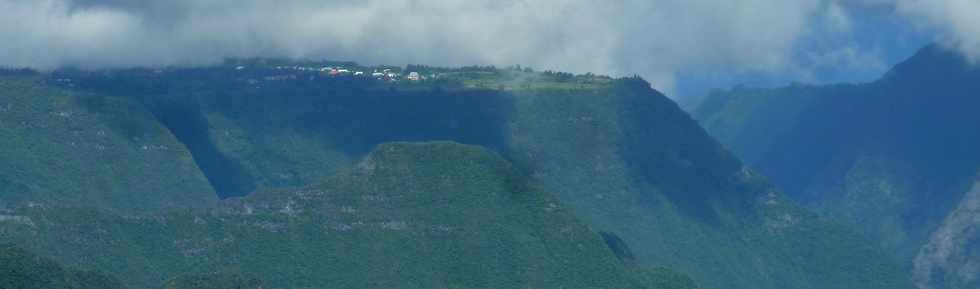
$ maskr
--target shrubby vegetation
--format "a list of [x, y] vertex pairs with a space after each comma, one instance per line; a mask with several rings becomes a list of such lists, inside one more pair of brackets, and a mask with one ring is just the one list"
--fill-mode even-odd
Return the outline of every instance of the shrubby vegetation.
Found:
[[166, 288], [190, 288], [210, 282], [260, 286], [259, 277], [272, 288], [507, 288], [694, 288], [693, 281], [664, 269], [648, 270], [618, 260], [597, 234], [572, 216], [569, 210], [559, 205], [557, 198], [538, 189], [501, 157], [478, 147], [444, 143], [397, 143], [381, 145], [356, 168], [339, 174], [310, 187], [264, 191], [204, 212], [188, 211], [147, 218], [123, 218], [85, 209], [63, 208], [29, 208], [15, 212], [34, 219], [34, 226], [7, 227], [12, 237], [24, 243], [35, 236], [44, 236], [28, 245], [40, 250], [63, 247], [64, 251], [47, 251], [61, 258], [106, 268], [138, 288], [151, 286], [167, 276], [232, 267], [246, 274], [190, 274], [169, 281]]
[[[37, 84], [46, 80], [38, 76], [22, 77], [0, 77], [0, 148], [0, 164], [0, 205], [16, 205], [31, 202], [42, 203], [85, 204], [129, 213], [158, 211], [165, 208], [210, 206], [217, 202], [214, 192], [193, 161], [185, 145], [171, 135], [170, 131], [156, 120], [148, 109], [137, 102], [127, 98], [109, 98]], [[59, 82], [64, 86], [70, 82]]]
[[125, 288], [118, 280], [96, 272], [68, 269], [63, 267], [51, 260], [34, 254], [9, 244], [1, 244], [0, 249], [0, 288], [23, 289], [119, 289]]
[[213, 273], [188, 274], [179, 276], [167, 282], [162, 289], [263, 289], [270, 288], [265, 286], [263, 282], [256, 277], [246, 274], [234, 272], [211, 272]]

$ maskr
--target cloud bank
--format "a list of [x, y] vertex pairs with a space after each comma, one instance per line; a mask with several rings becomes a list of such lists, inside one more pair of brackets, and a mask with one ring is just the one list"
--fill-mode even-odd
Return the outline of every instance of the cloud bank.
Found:
[[898, 11], [916, 23], [923, 29], [930, 29], [938, 32], [938, 41], [964, 52], [969, 57], [975, 61], [980, 57], [980, 1], [972, 0], [895, 0]]
[[619, 75], [641, 74], [657, 86], [670, 91], [679, 75], [742, 73], [765, 73], [786, 75], [788, 79], [811, 80], [820, 69], [862, 69], [877, 72], [886, 68], [873, 51], [853, 44], [853, 6], [885, 6], [923, 29], [938, 31], [941, 39], [980, 56], [980, 3], [973, 0], [675, 0], [443, 0], [327, 1], [301, 0], [0, 0], [0, 66], [51, 68], [69, 65], [85, 68], [210, 64], [228, 57], [285, 57], [348, 60], [376, 64], [400, 64], [419, 63], [451, 66], [477, 64], [507, 65], [518, 64], [537, 68]]

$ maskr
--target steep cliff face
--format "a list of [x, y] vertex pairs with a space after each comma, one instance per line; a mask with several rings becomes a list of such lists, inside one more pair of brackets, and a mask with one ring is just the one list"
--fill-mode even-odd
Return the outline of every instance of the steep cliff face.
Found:
[[980, 163], [980, 154], [975, 148], [980, 146], [980, 114], [975, 113], [980, 101], [975, 92], [980, 88], [980, 71], [965, 58], [938, 46], [929, 46], [896, 67], [879, 81], [857, 85], [795, 86], [777, 89], [737, 89], [708, 97], [693, 113], [709, 131], [793, 198], [826, 215], [851, 225], [877, 241], [880, 246], [912, 267], [923, 246], [945, 237], [936, 236], [953, 217], [952, 213], [963, 207]]
[[[358, 163], [377, 145], [386, 142], [448, 140], [488, 148], [514, 164], [515, 170], [559, 197], [555, 205], [565, 207], [595, 230], [606, 232], [619, 258], [647, 266], [666, 266], [691, 276], [705, 288], [907, 288], [912, 286], [900, 267], [856, 234], [796, 206], [727, 151], [672, 102], [642, 80], [494, 69], [444, 70], [440, 81], [392, 83], [360, 78], [328, 76], [259, 66], [241, 70], [225, 67], [153, 71], [133, 70], [98, 73], [60, 72], [56, 77], [73, 79], [76, 90], [100, 96], [107, 100], [120, 99], [140, 104], [187, 147], [198, 168], [221, 197], [244, 196], [253, 188], [264, 193], [250, 195], [244, 200], [256, 200], [278, 192], [283, 193], [318, 182], [367, 163]], [[145, 260], [143, 248], [124, 252], [125, 260]], [[437, 216], [441, 210], [428, 204], [408, 206]], [[344, 196], [341, 189], [325, 195], [330, 200]], [[262, 226], [277, 229], [280, 223], [260, 222]], [[193, 256], [195, 245], [179, 250]], [[79, 258], [64, 248], [64, 259]], [[296, 246], [307, 246], [304, 237], [297, 237]], [[341, 224], [339, 228], [356, 227], [351, 221]], [[141, 270], [132, 265], [121, 268]]]

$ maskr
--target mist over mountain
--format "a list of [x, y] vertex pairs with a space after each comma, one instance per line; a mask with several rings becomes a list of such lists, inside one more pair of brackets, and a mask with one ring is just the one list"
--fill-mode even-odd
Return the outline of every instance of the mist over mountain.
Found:
[[519, 0], [497, 1], [332, 1], [292, 0], [271, 2], [254, 0], [160, 1], [74, 0], [4, 0], [0, 2], [0, 36], [9, 44], [0, 51], [0, 66], [54, 69], [65, 65], [86, 68], [214, 64], [230, 57], [282, 57], [322, 59], [352, 59], [371, 64], [488, 65], [521, 65], [580, 73], [592, 72], [616, 76], [641, 75], [673, 97], [700, 95], [713, 87], [726, 87], [739, 83], [778, 85], [789, 82], [869, 81], [918, 47], [935, 40], [977, 56], [980, 52], [975, 19], [980, 7], [970, 0], [915, 1], [911, 0], [843, 0], [641, 1], [533, 1]]

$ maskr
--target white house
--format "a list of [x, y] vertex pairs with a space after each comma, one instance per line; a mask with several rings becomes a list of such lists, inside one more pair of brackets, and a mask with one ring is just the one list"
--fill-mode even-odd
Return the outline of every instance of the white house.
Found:
[[421, 76], [416, 72], [410, 72], [407, 77], [408, 80], [413, 81], [417, 81], [421, 80]]

